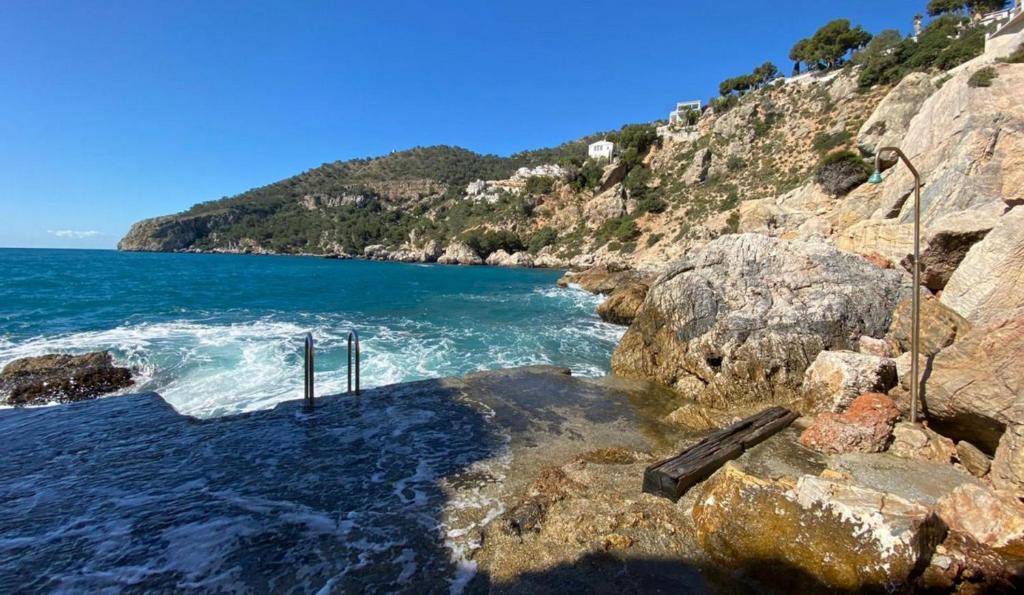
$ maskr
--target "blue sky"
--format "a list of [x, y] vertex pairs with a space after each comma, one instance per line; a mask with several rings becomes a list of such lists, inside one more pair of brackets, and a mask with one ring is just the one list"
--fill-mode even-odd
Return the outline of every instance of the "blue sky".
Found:
[[787, 74], [792, 65], [785, 59], [792, 44], [832, 18], [846, 17], [874, 32], [889, 27], [907, 31], [927, 0], [778, 0], [771, 2], [615, 1], [333, 1], [97, 1], [2, 0], [0, 8], [0, 246], [113, 247], [134, 220], [183, 210], [195, 203], [241, 192], [334, 160], [380, 154], [417, 145], [449, 144], [498, 155], [555, 144], [593, 132], [664, 117], [675, 101], [712, 96], [719, 81], [772, 59]]

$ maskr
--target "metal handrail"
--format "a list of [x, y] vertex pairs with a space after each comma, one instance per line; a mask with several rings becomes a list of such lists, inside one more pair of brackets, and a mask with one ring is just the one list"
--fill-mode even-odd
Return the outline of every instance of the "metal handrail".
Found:
[[[307, 410], [313, 410], [315, 402], [315, 346], [313, 337], [311, 333], [307, 333], [304, 342], [304, 405]], [[348, 334], [348, 353], [347, 357], [348, 369], [348, 394], [360, 395], [361, 352], [358, 333], [353, 329]], [[355, 369], [355, 388], [353, 393], [353, 346], [354, 344]]]
[[315, 349], [313, 337], [310, 333], [307, 333], [304, 343], [304, 404], [307, 409], [313, 409], [315, 396], [314, 393], [314, 369]]
[[360, 395], [360, 370], [361, 358], [359, 336], [354, 328], [348, 334], [348, 393], [353, 394], [353, 341], [355, 346], [355, 395]]

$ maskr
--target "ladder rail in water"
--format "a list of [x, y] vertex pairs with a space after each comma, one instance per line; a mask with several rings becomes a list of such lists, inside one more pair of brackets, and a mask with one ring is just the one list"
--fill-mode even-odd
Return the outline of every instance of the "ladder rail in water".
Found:
[[314, 372], [315, 349], [314, 340], [311, 333], [307, 333], [304, 343], [304, 406], [308, 409], [312, 409], [314, 405], [315, 394], [314, 393]]
[[354, 395], [361, 395], [360, 384], [360, 375], [361, 357], [359, 336], [356, 330], [352, 329], [348, 334], [348, 393], [353, 395], [353, 342], [355, 347], [355, 388]]
[[[361, 369], [361, 352], [359, 336], [356, 330], [352, 329], [348, 334], [347, 340], [348, 344], [347, 365], [348, 369], [347, 373], [348, 379], [347, 394], [361, 395], [360, 381]], [[307, 333], [304, 342], [304, 407], [308, 410], [313, 410], [315, 402], [315, 343], [311, 333]], [[353, 392], [353, 355], [355, 360], [354, 374], [355, 382]]]

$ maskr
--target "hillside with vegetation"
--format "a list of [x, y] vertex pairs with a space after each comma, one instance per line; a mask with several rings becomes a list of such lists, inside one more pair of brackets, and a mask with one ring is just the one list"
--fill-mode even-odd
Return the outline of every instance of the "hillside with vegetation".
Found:
[[[482, 155], [453, 146], [421, 147], [377, 157], [327, 163], [287, 179], [233, 196], [198, 204], [183, 213], [138, 222], [118, 245], [125, 250], [273, 253], [472, 263], [497, 255], [496, 264], [581, 267], [608, 261], [641, 268], [656, 266], [714, 238], [741, 230], [745, 215], [743, 202], [782, 196], [817, 182], [824, 195], [845, 195], [866, 179], [868, 168], [855, 142], [858, 131], [893, 86], [911, 72], [941, 73], [982, 53], [986, 28], [972, 25], [971, 14], [994, 3], [933, 0], [927, 7], [934, 18], [916, 39], [891, 30], [873, 35], [844, 19], [830, 22], [792, 47], [795, 80], [783, 80], [777, 66], [766, 62], [748, 73], [726, 79], [704, 112], [687, 114], [685, 122], [659, 127], [662, 122], [624, 126], [620, 131], [596, 134], [552, 148], [527, 151], [507, 157]], [[617, 157], [611, 164], [587, 159], [587, 145], [603, 137], [616, 143]]]

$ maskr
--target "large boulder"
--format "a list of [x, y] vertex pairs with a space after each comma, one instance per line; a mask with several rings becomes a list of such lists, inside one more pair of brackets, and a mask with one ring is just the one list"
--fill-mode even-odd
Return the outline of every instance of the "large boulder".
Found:
[[821, 351], [805, 373], [804, 386], [805, 394], [817, 408], [837, 412], [845, 410], [854, 399], [866, 392], [885, 392], [897, 385], [897, 373], [895, 361], [887, 358], [849, 351]]
[[893, 494], [810, 475], [802, 475], [795, 484], [756, 476], [730, 461], [701, 487], [692, 514], [698, 542], [715, 561], [727, 567], [738, 567], [770, 577], [774, 585], [790, 592], [897, 590], [908, 583], [942, 537], [942, 524], [928, 507]]
[[990, 320], [1001, 315], [1008, 310], [1024, 306], [1024, 208], [1015, 208], [1000, 219], [994, 228], [980, 241], [972, 246], [944, 288], [942, 302], [972, 322]]
[[1015, 425], [1007, 428], [1001, 438], [991, 465], [992, 483], [996, 488], [1014, 493], [1018, 498], [1024, 498], [1024, 425]]
[[704, 148], [696, 151], [689, 165], [681, 178], [682, 182], [689, 185], [694, 185], [704, 182], [707, 178], [712, 159], [712, 154], [709, 148]]
[[598, 306], [597, 312], [600, 317], [607, 322], [623, 325], [631, 324], [642, 306], [649, 288], [647, 284], [639, 281], [629, 281], [614, 289], [606, 300]]
[[901, 415], [894, 402], [885, 395], [874, 393], [867, 393], [854, 400], [845, 413], [822, 412], [800, 436], [800, 443], [807, 447], [823, 453], [836, 454], [854, 452], [882, 452], [887, 448], [892, 438], [895, 422]]
[[784, 240], [753, 234], [721, 236], [679, 263], [655, 281], [636, 319], [612, 355], [612, 369], [618, 375], [652, 380], [691, 394], [703, 402], [722, 405], [738, 402], [784, 401], [799, 397], [804, 372], [820, 351], [854, 349], [862, 335], [882, 337], [889, 325], [892, 310], [907, 289], [900, 272], [878, 269], [859, 257], [842, 253], [825, 241]]
[[912, 120], [923, 104], [937, 89], [930, 75], [922, 72], [909, 74], [879, 103], [877, 108], [862, 126], [857, 136], [857, 144], [862, 153], [872, 157], [878, 148], [900, 144], [909, 127]]
[[479, 265], [484, 263], [477, 253], [465, 243], [456, 241], [449, 244], [446, 248], [444, 252], [436, 261], [440, 264]]
[[133, 384], [132, 373], [128, 368], [114, 366], [110, 352], [92, 352], [78, 356], [55, 354], [18, 359], [8, 363], [0, 374], [0, 398], [5, 398], [7, 404], [19, 406], [55, 402], [69, 402], [90, 399], [126, 388]]
[[1024, 424], [1024, 364], [1024, 307], [995, 322], [977, 326], [951, 346], [943, 350], [935, 357], [923, 388], [924, 403], [929, 420], [945, 435], [970, 441], [987, 452], [994, 452], [997, 444], [1007, 426]]
[[[1005, 206], [1021, 199], [1024, 186], [1024, 69], [1014, 65], [997, 65], [998, 77], [990, 88], [981, 90], [970, 87], [967, 82], [972, 73], [968, 69], [958, 73], [925, 101], [899, 145], [923, 176], [921, 219], [926, 230], [938, 219], [953, 213]], [[876, 216], [882, 218], [894, 215], [903, 223], [911, 223], [914, 217], [913, 178], [906, 166], [895, 166], [883, 184], [883, 196]]]
[[[935, 355], [971, 330], [971, 323], [933, 297], [923, 295], [920, 305], [920, 316], [921, 322], [919, 347], [922, 353], [928, 356]], [[906, 298], [899, 303], [894, 312], [888, 337], [901, 353], [911, 351], [912, 343], [912, 298]]]
[[946, 496], [939, 500], [936, 510], [938, 514], [950, 530], [968, 535], [978, 542], [992, 548], [998, 552], [1017, 557], [1024, 557], [1024, 504], [1010, 494], [991, 490], [974, 484], [962, 484]]

